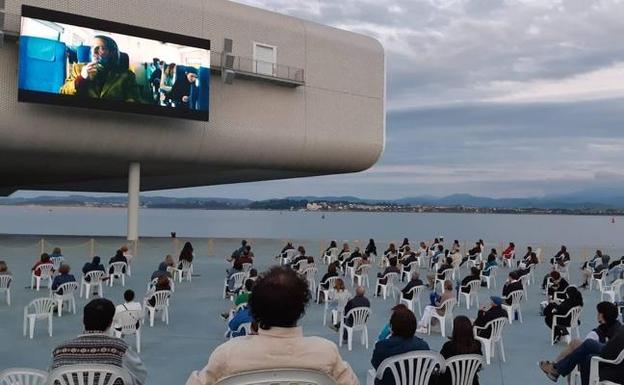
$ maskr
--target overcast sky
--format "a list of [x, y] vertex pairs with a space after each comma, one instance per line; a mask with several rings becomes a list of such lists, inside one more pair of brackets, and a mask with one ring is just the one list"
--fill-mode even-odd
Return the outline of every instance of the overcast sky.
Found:
[[263, 199], [291, 195], [352, 195], [376, 198], [394, 198], [427, 194], [440, 195], [467, 193], [497, 197], [534, 196], [600, 187], [624, 187], [624, 35], [624, 0], [238, 0], [243, 3], [373, 36], [385, 46], [388, 59], [388, 103], [386, 151], [379, 163], [368, 171], [356, 174], [167, 191], [158, 194], [185, 196], [225, 196]]

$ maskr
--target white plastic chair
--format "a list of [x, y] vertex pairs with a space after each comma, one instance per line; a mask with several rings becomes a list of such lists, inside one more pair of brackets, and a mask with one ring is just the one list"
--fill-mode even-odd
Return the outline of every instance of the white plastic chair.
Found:
[[110, 287], [114, 287], [113, 286], [114, 279], [121, 279], [122, 287], [125, 287], [125, 279], [126, 273], [123, 271], [127, 271], [127, 267], [128, 267], [127, 263], [123, 262], [115, 262], [109, 265], [109, 272], [112, 267], [112, 272], [109, 276], [109, 283]]
[[[378, 296], [378, 288], [381, 292], [381, 295], [384, 300], [388, 297], [388, 290], [392, 295], [394, 299], [396, 295], [394, 288], [395, 289], [396, 282], [399, 278], [398, 273], [393, 272], [389, 272], [383, 277], [378, 279], [375, 290], [375, 296]], [[384, 284], [379, 281], [384, 278], [386, 278], [386, 283]]]
[[405, 265], [401, 264], [401, 281], [405, 281], [405, 280], [409, 281], [413, 272], [417, 270], [417, 267], [420, 267], [419, 259], [416, 261], [411, 262], [407, 265]]
[[116, 385], [120, 384], [129, 385], [133, 384], [130, 374], [124, 369], [120, 367], [112, 365], [88, 364], [71, 365], [61, 366], [53, 370], [49, 375], [48, 380], [48, 384], [74, 385]]
[[[114, 333], [117, 338], [122, 338], [127, 335], [135, 335], [136, 341], [136, 347], [137, 353], [141, 353], [141, 330], [140, 323], [144, 316], [142, 310], [125, 310], [115, 315], [115, 318], [113, 323], [114, 327]], [[139, 327], [136, 327], [138, 323]]]
[[608, 270], [604, 269], [597, 274], [599, 278], [595, 278], [595, 276], [593, 273], [591, 276], [589, 283], [590, 290], [592, 290], [594, 281], [597, 283], [597, 288], [601, 291], [602, 291], [602, 287], [605, 286], [605, 279], [607, 271]]
[[446, 368], [445, 360], [439, 353], [432, 351], [414, 351], [390, 357], [384, 360], [379, 366], [376, 372], [373, 368], [369, 370], [367, 378], [367, 385], [374, 385], [376, 379], [381, 380], [387, 370], [392, 374], [394, 384], [399, 385], [428, 385], [432, 376], [436, 373], [443, 373]]
[[[251, 322], [247, 322], [240, 325], [236, 331], [238, 333], [245, 331], [245, 335], [250, 335], [252, 330], [251, 327]], [[226, 338], [227, 338], [231, 339], [236, 337], [229, 330], [227, 331], [226, 332]], [[238, 336], [243, 336], [239, 334]]]
[[[248, 275], [249, 274], [243, 271], [232, 274], [229, 279], [225, 278], [224, 282], [223, 297], [225, 300], [229, 295], [232, 300], [233, 295], [231, 293], [235, 292], [244, 286], [244, 283]], [[230, 290], [228, 284], [229, 280], [233, 280], [232, 290]]]
[[10, 368], [0, 371], [0, 385], [45, 385], [48, 377], [48, 373], [41, 370], [29, 368]]
[[624, 360], [624, 350], [622, 350], [617, 357], [613, 360], [609, 360], [602, 358], [599, 356], [593, 356], [591, 360], [590, 364], [589, 385], [617, 385], [619, 384], [609, 381], [600, 381], [599, 374], [599, 365], [602, 364], [620, 365]]
[[622, 298], [621, 293], [621, 288], [624, 284], [624, 280], [620, 278], [615, 280], [612, 284], [608, 285], [603, 285], [601, 288], [601, 300], [604, 300], [604, 297], [607, 296], [609, 297], [611, 302], [621, 301]]
[[576, 331], [577, 338], [580, 338], [579, 324], [579, 320], [582, 310], [582, 306], [577, 306], [572, 308], [565, 314], [559, 315], [555, 314], [553, 317], [551, 331], [551, 345], [554, 345], [555, 341], [555, 326], [558, 325], [558, 319], [564, 319], [570, 316], [570, 326], [565, 327], [568, 333], [566, 337], [567, 342], [570, 343], [572, 331]]
[[0, 293], [5, 293], [6, 295], [6, 301], [8, 306], [12, 305], [11, 304], [11, 290], [10, 285], [13, 279], [12, 275], [6, 274], [2, 274], [4, 275], [0, 275]]
[[253, 371], [245, 372], [226, 377], [218, 381], [215, 385], [291, 385], [295, 384], [302, 385], [336, 385], [335, 381], [325, 373], [306, 369], [292, 369], [274, 368], [276, 369]]
[[[502, 334], [504, 326], [507, 322], [507, 318], [500, 317], [489, 322], [484, 327], [474, 326], [474, 338], [482, 344], [487, 364], [489, 365], [495, 354], [495, 346], [497, 342], [500, 347], [500, 355], [503, 362], [505, 362], [505, 355]], [[491, 330], [490, 338], [481, 337], [476, 333], [480, 330], [484, 330], [490, 328]]]
[[524, 322], [523, 321], [521, 309], [521, 302], [524, 295], [524, 290], [517, 290], [510, 293], [506, 298], [507, 300], [511, 299], [511, 304], [509, 305], [505, 302], [500, 306], [507, 312], [508, 316], [509, 323], [512, 324], [515, 312], [517, 312], [520, 323]]
[[506, 267], [512, 268], [513, 262], [513, 261], [515, 258], [515, 252], [512, 252], [512, 253], [509, 258], [503, 256], [502, 258], [503, 262], [503, 267], [508, 266]]
[[330, 277], [324, 282], [328, 284], [328, 289], [323, 289], [323, 288], [320, 282], [317, 289], [317, 303], [320, 303], [320, 295], [322, 292], [324, 300], [326, 302], [327, 302], [329, 294], [329, 292], [334, 289], [333, 288], [335, 285], [336, 280], [341, 277], [335, 276], [334, 277]]
[[[338, 336], [339, 340], [339, 346], [342, 347], [343, 335], [345, 330], [347, 334], [348, 351], [352, 351], [352, 341], [354, 332], [359, 331], [361, 332], [361, 341], [363, 346], [364, 344], [368, 351], [368, 332], [366, 324], [370, 315], [370, 308], [366, 307], [358, 307], [350, 310], [344, 317], [340, 325]], [[351, 318], [353, 322], [351, 326], [346, 325], [346, 321]]]
[[443, 275], [442, 279], [441, 280], [436, 272], [435, 276], [434, 289], [439, 283], [442, 291], [443, 289], [444, 291], [444, 282], [447, 280], [452, 280], [453, 272], [453, 268], [449, 268], [442, 271], [441, 275]]
[[369, 279], [368, 272], [370, 268], [371, 264], [366, 264], [358, 267], [359, 272], [354, 273], [354, 280], [352, 280], [352, 285], [359, 286], [364, 286], [369, 287]]
[[180, 283], [185, 277], [187, 281], [190, 282], [192, 281], [192, 275], [194, 271], [192, 263], [186, 260], [182, 260], [181, 262], [180, 260], [180, 274], [178, 275]]
[[27, 328], [29, 331], [29, 335], [30, 339], [33, 339], [36, 320], [47, 319], [48, 321], [48, 333], [50, 337], [52, 337], [53, 327], [53, 311], [56, 301], [48, 297], [43, 298], [38, 298], [32, 301], [26, 306], [24, 308], [23, 335], [27, 336]]
[[311, 293], [315, 293], [316, 291], [316, 280], [317, 268], [313, 266], [309, 266], [304, 270], [302, 271], [301, 275], [305, 277], [306, 281], [308, 282], [308, 286]]
[[470, 255], [469, 257], [468, 255], [468, 259], [466, 262], [466, 266], [468, 271], [473, 267], [475, 267], [479, 265], [483, 258], [482, 257], [482, 253], [479, 253], [475, 255], [474, 259], [471, 259]]
[[[63, 316], [62, 315], [62, 311], [63, 305], [66, 301], [71, 307], [73, 314], [76, 314], [76, 308], [75, 293], [78, 289], [78, 282], [68, 282], [59, 286], [56, 291], [51, 292], [52, 296], [57, 304], [57, 312], [59, 317]], [[62, 295], [57, 293], [62, 292]]]
[[354, 280], [355, 270], [357, 266], [358, 266], [362, 259], [361, 257], [357, 257], [352, 260], [349, 262], [353, 264], [350, 267], [347, 263], [345, 266], [345, 275], [351, 279], [351, 283], [353, 284]]
[[322, 263], [329, 265], [330, 264], [337, 259], [338, 249], [336, 248], [330, 248], [329, 251], [324, 254], [322, 258]]
[[476, 354], [468, 354], [464, 355], [457, 355], [446, 360], [446, 370], [450, 372], [451, 378], [451, 385], [472, 385], [475, 377], [483, 364], [483, 356]]
[[[168, 326], [169, 322], [169, 299], [171, 295], [171, 291], [167, 290], [161, 290], [150, 294], [145, 300], [144, 306], [149, 316], [150, 320], [150, 327], [154, 327], [154, 322], [155, 314], [158, 310], [162, 312], [162, 319]], [[152, 298], [156, 300], [153, 306], [149, 302]]]
[[416, 303], [418, 306], [418, 312], [421, 317], [422, 315], [421, 301], [420, 297], [422, 293], [426, 288], [423, 284], [412, 288], [407, 292], [412, 294], [412, 298], [410, 299], [405, 298], [403, 292], [401, 292], [399, 302], [404, 304], [413, 312], [415, 312]]
[[295, 256], [297, 252], [297, 251], [293, 249], [290, 249], [285, 252], [285, 256], [283, 259], [280, 254], [280, 256], [278, 256], [280, 260], [280, 265], [288, 265], [292, 261]]
[[484, 271], [481, 271], [481, 275], [480, 275], [482, 283], [484, 280], [488, 289], [492, 287], [496, 288], [496, 275], [498, 268], [497, 266], [493, 266], [488, 269], [489, 273], [489, 275], [483, 275]]
[[[466, 308], [469, 309], [473, 298], [474, 298], [477, 307], [479, 307], [479, 289], [481, 284], [481, 280], [472, 280], [466, 285], [460, 287], [458, 301], [458, 305], [461, 305], [461, 301], [462, 297], [465, 298]], [[467, 293], [462, 291], [461, 288], [466, 288], [469, 290]]]
[[[41, 281], [45, 280], [49, 281], [47, 287], [51, 287], [52, 283], [52, 278], [54, 266], [52, 263], [47, 263], [40, 265], [32, 272], [31, 279], [31, 288], [40, 291]], [[35, 275], [36, 271], [40, 272], [39, 276]]]
[[[103, 286], [102, 282], [106, 272], [97, 270], [98, 271], [91, 271], [84, 275], [82, 278], [80, 290], [80, 297], [83, 298], [83, 288], [84, 292], [85, 299], [89, 299], [93, 287], [97, 286], [99, 291], [98, 290], [98, 295], [103, 298]], [[89, 279], [87, 282], [87, 276]]]
[[54, 266], [54, 270], [58, 271], [58, 270], [63, 262], [64, 262], [64, 257], [60, 256], [61, 257], [50, 257], [50, 261], [53, 265]]
[[[457, 305], [457, 301], [454, 297], [446, 300], [437, 307], [435, 312], [433, 312], [428, 325], [428, 334], [431, 334], [431, 323], [434, 318], [438, 320], [440, 324], [440, 328], [442, 337], [446, 337], [446, 320], [452, 321], [453, 317], [453, 308]], [[437, 310], [444, 310], [444, 315], [440, 315]]]
[[530, 285], [530, 273], [522, 276], [519, 279], [522, 284], [523, 292], [524, 290], [524, 294], [523, 296], [524, 300], [528, 302], [528, 288]]

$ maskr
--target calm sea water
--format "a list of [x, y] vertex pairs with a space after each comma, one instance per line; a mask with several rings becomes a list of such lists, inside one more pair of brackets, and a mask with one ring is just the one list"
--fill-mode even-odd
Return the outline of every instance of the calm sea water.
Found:
[[[167, 237], [173, 230], [181, 237], [234, 237], [289, 239], [365, 239], [371, 237], [381, 241], [401, 239], [406, 236], [414, 240], [429, 239], [442, 234], [447, 239], [473, 240], [481, 237], [489, 242], [501, 242], [511, 240], [521, 244], [529, 243], [550, 245], [589, 246], [618, 248], [624, 246], [624, 218], [615, 218], [615, 223], [611, 223], [611, 217], [595, 216], [517, 215], [489, 214], [395, 213], [357, 213], [351, 212], [329, 213], [307, 212], [142, 209], [140, 213], [140, 236]], [[53, 235], [124, 236], [126, 229], [126, 210], [121, 208], [72, 208], [16, 207], [0, 206], [0, 234], [30, 234]]]

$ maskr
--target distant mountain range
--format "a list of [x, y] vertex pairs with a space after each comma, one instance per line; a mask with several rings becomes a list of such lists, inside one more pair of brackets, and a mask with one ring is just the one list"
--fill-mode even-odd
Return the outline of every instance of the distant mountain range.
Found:
[[[565, 194], [523, 198], [493, 198], [476, 196], [468, 194], [455, 194], [443, 197], [435, 197], [427, 195], [390, 200], [360, 198], [352, 196], [294, 196], [277, 199], [255, 201], [246, 199], [234, 199], [217, 197], [195, 198], [184, 198], [149, 196], [141, 196], [141, 203], [142, 207], [163, 208], [194, 208], [217, 209], [281, 209], [293, 207], [298, 208], [305, 207], [307, 203], [316, 202], [369, 205], [434, 206], [456, 206], [495, 209], [563, 209], [567, 210], [590, 209], [624, 209], [624, 192], [617, 189], [602, 189], [600, 190], [586, 190]], [[94, 197], [79, 195], [69, 195], [67, 196], [42, 196], [31, 198], [14, 198], [10, 197], [0, 198], [0, 205], [103, 206], [124, 206], [127, 198], [123, 196], [101, 197]]]

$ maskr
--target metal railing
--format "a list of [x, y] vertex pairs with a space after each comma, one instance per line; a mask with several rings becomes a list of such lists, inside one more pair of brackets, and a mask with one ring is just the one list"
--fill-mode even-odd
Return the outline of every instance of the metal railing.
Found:
[[211, 51], [211, 67], [220, 70], [229, 69], [238, 74], [244, 75], [248, 77], [262, 78], [287, 83], [294, 85], [303, 85], [305, 81], [303, 69], [281, 64], [274, 63], [258, 60], [252, 58], [232, 55], [229, 55], [231, 62], [226, 65], [226, 56], [223, 52]]

